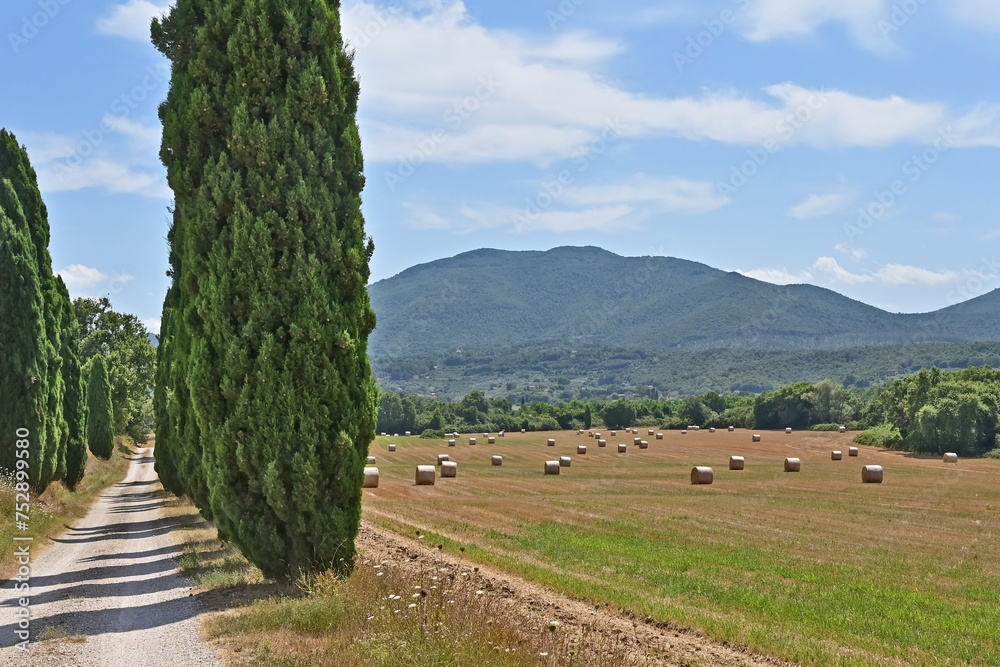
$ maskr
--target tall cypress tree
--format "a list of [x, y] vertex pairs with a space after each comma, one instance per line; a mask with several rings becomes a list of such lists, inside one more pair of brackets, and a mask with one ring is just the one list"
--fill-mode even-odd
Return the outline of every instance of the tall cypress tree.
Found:
[[61, 277], [57, 277], [57, 287], [61, 297], [63, 330], [62, 337], [63, 377], [65, 388], [63, 411], [67, 424], [67, 441], [65, 453], [65, 474], [63, 478], [68, 488], [72, 490], [84, 476], [87, 456], [86, 427], [86, 406], [79, 345], [79, 326], [68, 291]]
[[[0, 129], [0, 180], [5, 184], [0, 195], [0, 206], [5, 212], [9, 222], [8, 233], [21, 236], [22, 240], [14, 243], [30, 255], [34, 276], [29, 287], [24, 281], [24, 266], [13, 271], [22, 275], [21, 286], [33, 293], [36, 288], [41, 299], [40, 310], [33, 305], [27, 310], [4, 310], [11, 319], [9, 328], [24, 327], [9, 340], [18, 340], [30, 329], [39, 337], [30, 346], [34, 351], [29, 355], [27, 347], [21, 347], [21, 354], [11, 356], [14, 385], [28, 381], [32, 389], [11, 394], [30, 404], [29, 412], [40, 415], [40, 422], [30, 427], [32, 447], [38, 449], [31, 454], [31, 483], [41, 493], [57, 475], [66, 472], [59, 464], [64, 461], [68, 430], [63, 414], [64, 387], [62, 375], [61, 338], [61, 303], [48, 249], [49, 231], [47, 212], [37, 185], [37, 177], [24, 148], [18, 144], [15, 136], [4, 129]], [[29, 367], [38, 372], [25, 378], [19, 376], [17, 369], [24, 370]], [[26, 292], [13, 299], [33, 301]]]
[[[231, 540], [269, 576], [287, 577], [303, 570], [350, 567], [359, 523], [364, 460], [375, 430], [376, 394], [367, 354], [367, 339], [375, 323], [366, 288], [373, 245], [364, 232], [359, 198], [364, 182], [359, 138], [355, 118], [359, 88], [340, 33], [339, 1], [323, 0], [179, 0], [167, 18], [153, 24], [153, 42], [173, 63], [171, 90], [160, 112], [165, 127], [161, 153], [176, 200], [171, 263], [176, 291], [170, 323], [170, 452], [184, 451], [178, 471], [197, 505], [207, 508], [196, 494], [203, 487], [221, 535]], [[205, 471], [204, 488], [194, 476], [194, 465]]]
[[114, 418], [111, 394], [111, 388], [104, 357], [99, 355], [92, 358], [89, 364], [87, 387], [87, 439], [90, 451], [97, 457], [106, 460], [110, 459], [114, 450], [114, 435], [113, 430]]

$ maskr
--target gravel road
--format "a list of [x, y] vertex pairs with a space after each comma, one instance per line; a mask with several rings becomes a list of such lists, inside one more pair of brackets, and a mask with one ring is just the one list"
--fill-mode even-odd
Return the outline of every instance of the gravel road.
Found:
[[[137, 450], [125, 480], [104, 492], [87, 516], [31, 560], [31, 641], [29, 654], [16, 648], [14, 609], [19, 597], [9, 581], [0, 592], [0, 665], [56, 665], [68, 667], [130, 667], [167, 665], [174, 667], [223, 665], [217, 654], [201, 640], [191, 588], [175, 567], [174, 558], [183, 552], [171, 531], [190, 518], [168, 518], [161, 511], [162, 501], [153, 494], [159, 488], [151, 449]], [[45, 635], [71, 638], [37, 641]]]

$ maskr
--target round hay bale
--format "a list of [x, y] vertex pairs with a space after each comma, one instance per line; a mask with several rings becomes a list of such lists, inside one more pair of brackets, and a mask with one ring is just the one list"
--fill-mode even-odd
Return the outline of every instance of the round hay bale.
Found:
[[839, 451], [835, 450], [831, 452], [831, 460], [836, 461], [842, 460], [843, 456], [842, 451]]
[[557, 460], [545, 461], [544, 475], [560, 475], [560, 462]]
[[457, 477], [457, 462], [449, 461], [441, 463], [441, 478], [453, 478]]
[[619, 444], [618, 445], [618, 453], [626, 453], [627, 451], [627, 445], [622, 443], [621, 443]]
[[858, 447], [849, 447], [848, 453], [849, 457], [858, 457], [859, 455], [859, 451]]
[[845, 433], [847, 432], [847, 428], [844, 426], [840, 426], [839, 429], [839, 433]]
[[489, 436], [489, 433], [483, 433], [483, 437], [486, 438], [490, 437]]
[[374, 456], [368, 456], [367, 459], [367, 463], [370, 464], [375, 464], [376, 462], [376, 457]]
[[688, 428], [688, 430], [697, 431], [699, 431], [700, 427], [697, 425], [689, 425]]
[[410, 435], [411, 437], [411, 432], [409, 431], [405, 431], [405, 436], [409, 437]]
[[731, 456], [729, 462], [729, 470], [744, 470], [745, 466], [745, 461], [744, 457], [740, 456]]
[[520, 432], [523, 434], [526, 433], [526, 429], [522, 428]]
[[438, 455], [437, 456], [437, 464], [440, 465], [444, 462], [446, 462], [450, 460], [450, 458], [448, 454], [440, 454]]
[[384, 437], [387, 436], [387, 433], [383, 432], [379, 434]]
[[602, 439], [598, 440], [598, 447], [606, 447], [607, 442], [605, 439]]
[[785, 433], [787, 434], [791, 434], [792, 432], [792, 428], [790, 427], [786, 427], [785, 429]]
[[799, 458], [786, 458], [784, 461], [784, 472], [800, 472], [801, 468], [801, 462]]
[[635, 437], [633, 440], [633, 445], [638, 446], [641, 442], [641, 438], [639, 437]]
[[495, 444], [496, 440], [495, 437], [491, 436], [487, 439], [488, 444]]
[[505, 437], [505, 431], [502, 431], [498, 433], [498, 436], [502, 438]]
[[457, 444], [455, 439], [450, 439], [448, 442], [448, 446], [451, 447], [455, 447], [456, 445]]
[[617, 435], [617, 431], [615, 430], [611, 430], [610, 433], [610, 435], [614, 437], [615, 436]]
[[470, 437], [469, 440], [469, 445], [476, 445], [477, 443], [477, 438], [473, 437]]
[[734, 432], [735, 428], [734, 426], [729, 426], [728, 429], [729, 432]]
[[592, 432], [588, 432], [588, 437], [590, 438], [594, 438], [594, 433]]
[[686, 435], [688, 430], [684, 429], [680, 431], [682, 435]]
[[944, 454], [943, 458], [943, 462], [948, 463], [958, 463], [958, 457], [957, 453], [953, 453], [949, 452]]
[[633, 428], [632, 431], [633, 435], [638, 435], [639, 431], [637, 428]]
[[416, 485], [435, 485], [436, 470], [434, 465], [419, 465], [416, 467], [415, 480]]
[[752, 442], [761, 442], [761, 435], [759, 434], [753, 434], [752, 437]]
[[502, 466], [503, 462], [503, 457], [498, 455], [491, 456], [491, 462], [492, 466]]
[[379, 484], [379, 469], [376, 467], [364, 467], [364, 477], [363, 488], [378, 488]]
[[548, 439], [547, 440], [547, 446], [554, 447], [556, 443], [555, 439], [554, 438], [550, 438]]
[[396, 432], [393, 436], [393, 437], [397, 437], [398, 439], [399, 435], [398, 432], [397, 434]]
[[872, 483], [881, 484], [883, 481], [883, 468], [878, 465], [865, 465], [862, 469], [862, 483]]
[[653, 429], [648, 429], [648, 431], [647, 435], [650, 436], [654, 436], [655, 432], [655, 430]]
[[657, 432], [655, 436], [657, 440], [662, 440], [664, 436], [665, 435], [661, 432]]
[[716, 428], [714, 427], [710, 427], [709, 431], [710, 433], [714, 433], [716, 432]]
[[580, 435], [584, 434], [584, 429], [579, 429], [578, 431], [578, 435]]
[[391, 452], [395, 452], [397, 449], [397, 445], [395, 444], [389, 444], [388, 446], [388, 450]]
[[567, 456], [561, 456], [559, 460], [559, 465], [562, 467], [570, 467], [572, 462], [571, 457]]
[[585, 455], [587, 452], [587, 446], [583, 445], [578, 445], [577, 448], [577, 454], [580, 455]]
[[597, 432], [594, 434], [594, 438], [599, 440], [600, 439], [602, 438], [602, 434], [603, 433]]
[[694, 485], [705, 485], [712, 484], [714, 479], [714, 473], [711, 467], [698, 466], [691, 469], [691, 483]]
[[641, 440], [639, 444], [639, 448], [642, 449], [648, 449], [649, 443], [645, 440]]

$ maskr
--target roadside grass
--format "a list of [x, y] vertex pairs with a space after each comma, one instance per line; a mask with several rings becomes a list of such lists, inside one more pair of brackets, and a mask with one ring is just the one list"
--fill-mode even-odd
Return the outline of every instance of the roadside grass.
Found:
[[53, 640], [57, 640], [68, 641], [74, 643], [85, 643], [88, 636], [81, 634], [72, 635], [60, 627], [56, 626], [45, 626], [34, 641], [39, 642]]
[[[865, 448], [847, 463], [830, 461], [830, 449], [846, 450], [852, 435], [835, 433], [765, 434], [764, 442], [751, 444], [748, 432], [667, 434], [663, 441], [650, 441], [650, 449], [618, 455], [610, 438], [607, 448], [595, 449], [593, 440], [571, 433], [508, 435], [495, 446], [448, 448], [444, 442], [379, 437], [373, 445], [381, 473], [380, 488], [365, 492], [366, 519], [404, 535], [418, 529], [445, 548], [599, 605], [609, 604], [637, 616], [678, 623], [724, 641], [797, 662], [819, 665], [1000, 665], [1000, 560], [1000, 521], [994, 508], [1000, 503], [1000, 463], [988, 459], [968, 460], [949, 468], [938, 460]], [[436, 453], [446, 453], [459, 462], [459, 478], [423, 488], [412, 485], [413, 464], [433, 462]], [[687, 475], [693, 465], [715, 465], [713, 486], [691, 486]], [[541, 475], [543, 460], [573, 454], [573, 466], [555, 477]], [[881, 485], [860, 484], [860, 465], [883, 464], [887, 480]], [[784, 456], [800, 456], [804, 470], [792, 475], [781, 472]], [[747, 470], [738, 473], [726, 470], [729, 454], [747, 455]], [[490, 467], [491, 454], [503, 454], [503, 467]], [[574, 455], [577, 443], [590, 445], [587, 455]], [[555, 437], [559, 447], [545, 447], [546, 437]], [[398, 445], [396, 453], [384, 451], [389, 441]]]
[[16, 572], [17, 565], [12, 556], [16, 547], [13, 537], [33, 536], [32, 558], [37, 557], [48, 538], [55, 537], [85, 515], [102, 492], [125, 477], [135, 446], [128, 436], [116, 436], [115, 454], [107, 462], [95, 457], [88, 450], [88, 458], [84, 477], [72, 492], [61, 482], [51, 483], [44, 493], [30, 498], [29, 531], [18, 531], [15, 522], [15, 510], [16, 490], [10, 478], [0, 476], [0, 580], [5, 580]]
[[479, 667], [511, 667], [573, 665], [580, 667], [611, 667], [628, 664], [618, 645], [612, 644], [583, 652], [577, 638], [562, 632], [557, 626], [530, 627], [516, 623], [500, 599], [476, 589], [473, 579], [427, 565], [417, 576], [391, 563], [360, 562], [349, 577], [342, 579], [328, 573], [298, 582], [303, 596], [298, 599], [283, 598], [258, 601], [249, 607], [214, 615], [205, 624], [210, 638], [224, 640], [235, 663], [275, 667], [318, 665], [333, 667], [430, 667], [473, 664]]

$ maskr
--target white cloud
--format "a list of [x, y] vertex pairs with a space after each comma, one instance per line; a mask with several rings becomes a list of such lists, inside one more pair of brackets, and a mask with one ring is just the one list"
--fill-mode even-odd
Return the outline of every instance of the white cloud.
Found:
[[869, 275], [854, 274], [841, 267], [835, 259], [830, 257], [821, 257], [815, 263], [812, 268], [816, 271], [827, 276], [833, 281], [852, 285], [870, 282], [875, 278]]
[[812, 280], [813, 276], [807, 270], [799, 274], [794, 274], [788, 271], [784, 266], [780, 268], [762, 268], [746, 271], [737, 271], [742, 275], [762, 281], [778, 285], [799, 284], [805, 283]]
[[986, 31], [1000, 31], [1000, 15], [995, 0], [947, 0], [946, 5], [950, 14], [958, 21], [973, 28]]
[[948, 270], [937, 272], [917, 267], [894, 264], [888, 264], [874, 274], [884, 284], [899, 286], [934, 286], [954, 283], [959, 279], [959, 275], [953, 271]]
[[832, 194], [822, 195], [810, 194], [807, 199], [791, 207], [788, 212], [789, 216], [800, 220], [804, 220], [827, 215], [840, 210], [847, 202], [847, 196], [840, 194]]
[[344, 33], [356, 49], [355, 64], [362, 86], [359, 120], [369, 162], [471, 162], [530, 161], [542, 164], [568, 157], [613, 125], [612, 137], [625, 139], [667, 137], [755, 146], [771, 139], [785, 145], [880, 147], [902, 142], [931, 144], [942, 129], [953, 125], [962, 145], [1000, 145], [1000, 105], [984, 104], [957, 111], [942, 103], [912, 100], [897, 96], [870, 98], [839, 90], [813, 90], [788, 82], [767, 86], [761, 91], [707, 90], [690, 97], [654, 97], [631, 92], [601, 75], [602, 64], [623, 49], [621, 44], [582, 33], [530, 39], [479, 25], [458, 0], [440, 0], [421, 4], [422, 9], [391, 12], [358, 0], [343, 4]]
[[745, 11], [749, 26], [746, 35], [751, 41], [764, 41], [779, 37], [810, 34], [817, 27], [829, 21], [838, 21], [847, 24], [858, 41], [867, 48], [878, 48], [886, 42], [878, 28], [878, 21], [885, 16], [886, 0], [757, 0]]
[[855, 260], [861, 260], [867, 256], [867, 252], [862, 248], [857, 247], [847, 243], [838, 243], [835, 247], [836, 250], [843, 253], [848, 254]]
[[141, 321], [148, 331], [154, 335], [159, 336], [160, 332], [161, 324], [161, 318], [146, 318]]
[[645, 202], [658, 212], [705, 213], [719, 209], [728, 203], [730, 198], [720, 195], [712, 183], [673, 178], [652, 178], [639, 174], [626, 183], [592, 186], [583, 186], [568, 189], [565, 198], [568, 203], [582, 205], [594, 205], [616, 203], [626, 203], [635, 204]]
[[148, 41], [150, 37], [150, 25], [153, 18], [165, 14], [173, 3], [169, 2], [154, 3], [147, 0], [128, 0], [128, 2], [114, 6], [109, 13], [98, 19], [96, 26], [98, 34], [121, 37], [135, 40]]
[[126, 117], [106, 114], [103, 120], [103, 124], [112, 131], [118, 132], [132, 140], [135, 148], [147, 151], [158, 152], [161, 143], [162, 133], [162, 126], [158, 123], [150, 126], [131, 120]]
[[61, 276], [67, 287], [71, 291], [83, 290], [94, 285], [108, 280], [109, 276], [103, 273], [96, 268], [88, 267], [84, 265], [77, 264], [68, 266], [57, 273]]
[[73, 191], [93, 187], [102, 188], [113, 194], [130, 193], [152, 198], [170, 198], [172, 194], [165, 182], [162, 174], [139, 171], [132, 166], [100, 158], [96, 158], [74, 163], [51, 162], [37, 167], [39, 186], [43, 192]]

